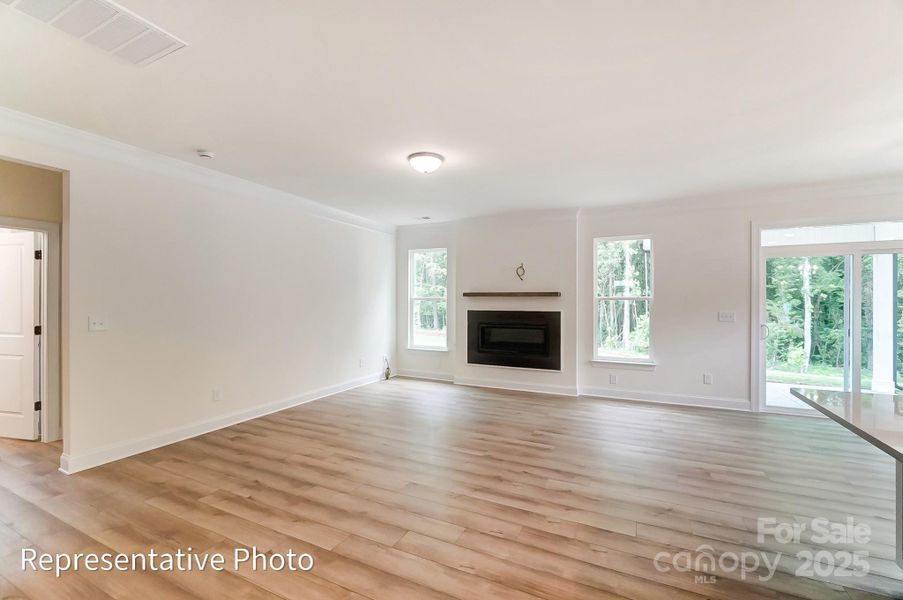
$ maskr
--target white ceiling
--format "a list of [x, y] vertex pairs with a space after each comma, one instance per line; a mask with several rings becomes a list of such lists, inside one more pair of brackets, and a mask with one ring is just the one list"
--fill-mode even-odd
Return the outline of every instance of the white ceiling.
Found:
[[[546, 0], [304, 0], [120, 0], [124, 6], [186, 41], [190, 46], [145, 68], [134, 66], [10, 8], [0, 5], [0, 105], [191, 161], [196, 148], [210, 148], [218, 157], [204, 165], [378, 220], [403, 224], [425, 214], [439, 220], [518, 209], [621, 204], [730, 189], [903, 171], [903, 0]], [[430, 176], [413, 172], [404, 157], [422, 149], [446, 155], [446, 166]]]

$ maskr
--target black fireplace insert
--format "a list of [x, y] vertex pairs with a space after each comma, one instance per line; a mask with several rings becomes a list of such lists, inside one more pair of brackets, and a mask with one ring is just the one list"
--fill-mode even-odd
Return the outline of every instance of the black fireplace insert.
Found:
[[474, 364], [553, 370], [561, 370], [561, 342], [560, 329], [561, 313], [556, 311], [477, 311], [469, 310], [468, 315], [467, 363]]

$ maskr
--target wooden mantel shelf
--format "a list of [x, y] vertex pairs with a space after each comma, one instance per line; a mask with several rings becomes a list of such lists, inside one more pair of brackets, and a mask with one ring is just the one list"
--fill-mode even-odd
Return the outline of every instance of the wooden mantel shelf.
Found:
[[521, 292], [507, 291], [501, 291], [497, 292], [464, 292], [463, 297], [560, 297], [562, 292], [554, 291], [525, 291]]

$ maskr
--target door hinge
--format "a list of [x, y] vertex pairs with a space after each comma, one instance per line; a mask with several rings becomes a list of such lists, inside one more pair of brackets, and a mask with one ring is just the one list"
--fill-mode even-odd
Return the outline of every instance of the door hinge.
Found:
[[34, 403], [34, 409], [35, 411], [39, 411], [42, 410], [42, 403], [39, 401]]
[[38, 325], [37, 324], [34, 328], [34, 334], [38, 336], [41, 335], [42, 335], [42, 326]]
[[41, 250], [35, 250], [35, 259], [38, 260], [42, 260], [43, 256], [43, 251]]

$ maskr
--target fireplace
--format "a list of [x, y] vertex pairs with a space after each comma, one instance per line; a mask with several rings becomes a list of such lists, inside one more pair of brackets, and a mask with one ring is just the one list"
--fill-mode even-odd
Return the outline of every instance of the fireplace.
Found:
[[477, 311], [469, 310], [467, 314], [468, 331], [467, 342], [467, 363], [472, 364], [551, 370], [561, 370], [561, 342], [560, 329], [561, 313], [554, 311]]

